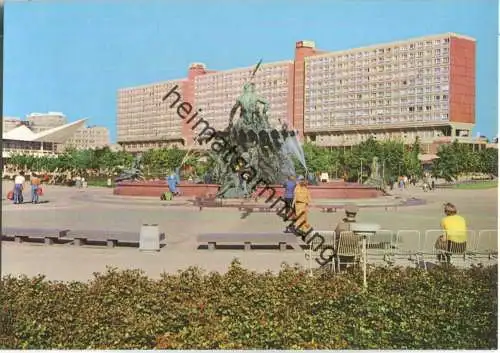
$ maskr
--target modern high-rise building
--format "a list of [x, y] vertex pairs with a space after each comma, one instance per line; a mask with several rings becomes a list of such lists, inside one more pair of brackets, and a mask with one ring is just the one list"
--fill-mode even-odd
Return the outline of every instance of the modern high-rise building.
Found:
[[[299, 131], [300, 138], [324, 146], [352, 146], [372, 136], [378, 139], [400, 139], [409, 144], [419, 137], [425, 152], [434, 154], [438, 145], [457, 139], [464, 142], [475, 143], [471, 133], [475, 123], [475, 55], [476, 43], [473, 38], [451, 33], [334, 52], [327, 52], [316, 49], [314, 41], [301, 41], [296, 43], [294, 61], [276, 62], [261, 65], [255, 77], [257, 93], [270, 102], [270, 122], [277, 125], [279, 120]], [[142, 151], [152, 147], [175, 145], [191, 146], [194, 132], [178, 115], [176, 109], [161, 103], [162, 97], [176, 86], [184, 102], [189, 102], [196, 110], [201, 109], [198, 115], [216, 129], [225, 127], [229, 119], [229, 113], [254, 67], [224, 71], [207, 70], [204, 64], [194, 64], [189, 67], [187, 79], [163, 82], [119, 91], [117, 108], [118, 142], [128, 151]]]
[[60, 150], [63, 150], [67, 148], [74, 148], [79, 150], [88, 149], [97, 149], [105, 147], [110, 145], [110, 136], [109, 131], [106, 127], [98, 126], [84, 126], [79, 129], [68, 139], [64, 145], [60, 146]]
[[[193, 138], [197, 133], [196, 129], [192, 129], [193, 124], [185, 124], [178, 114], [176, 108], [170, 108], [176, 97], [163, 101], [163, 97], [172, 89], [182, 95], [182, 101], [191, 103], [196, 110], [202, 109], [198, 114], [215, 129], [221, 129], [227, 126], [230, 111], [235, 103], [238, 96], [242, 94], [243, 85], [251, 77], [254, 67], [245, 68], [219, 72], [206, 69], [205, 64], [195, 63], [190, 66], [187, 79], [170, 81], [144, 86], [118, 90], [117, 119], [117, 141], [128, 151], [137, 152], [156, 147], [174, 146], [183, 147], [207, 147], [194, 144]], [[291, 122], [293, 103], [291, 94], [293, 85], [293, 61], [286, 61], [261, 65], [253, 80], [256, 86], [256, 90], [260, 96], [268, 101], [272, 110], [270, 122], [277, 125], [278, 121]], [[201, 130], [205, 127], [200, 125]]]
[[120, 89], [118, 92], [117, 115], [117, 130], [118, 142], [124, 146], [126, 150], [131, 152], [142, 151], [154, 148], [174, 145], [181, 146], [183, 145], [182, 125], [175, 109], [170, 109], [168, 105], [162, 103], [162, 98], [174, 85], [182, 86], [182, 80], [171, 80], [173, 81], [162, 82], [136, 87]]
[[320, 145], [333, 146], [343, 146], [355, 144], [371, 136], [379, 139], [396, 138], [411, 144], [417, 136], [430, 152], [432, 142], [442, 137], [471, 139], [475, 120], [475, 41], [471, 38], [450, 34], [440, 35], [344, 51], [307, 56], [305, 60], [304, 100], [303, 109], [305, 136]]

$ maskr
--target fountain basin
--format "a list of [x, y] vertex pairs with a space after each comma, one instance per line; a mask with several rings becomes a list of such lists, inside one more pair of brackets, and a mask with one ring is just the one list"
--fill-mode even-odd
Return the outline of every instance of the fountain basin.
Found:
[[[383, 191], [375, 187], [356, 183], [338, 182], [333, 182], [329, 183], [322, 183], [316, 186], [312, 185], [309, 188], [312, 199], [364, 199], [380, 197], [385, 195]], [[168, 191], [168, 186], [166, 182], [162, 181], [149, 181], [147, 182], [126, 182], [118, 183], [114, 189], [113, 195], [130, 196], [141, 196], [160, 197], [162, 193]], [[219, 185], [215, 184], [197, 184], [185, 182], [181, 182], [178, 188], [183, 196], [192, 197], [205, 197], [210, 195], [214, 196], [217, 192]], [[273, 185], [268, 188], [273, 188], [274, 192], [274, 197], [282, 196], [284, 192], [283, 186], [279, 185]], [[262, 197], [271, 196], [273, 193], [271, 190], [264, 191], [265, 188], [259, 186], [256, 191], [257, 194], [263, 192]]]
[[[386, 195], [383, 191], [375, 187], [355, 183], [336, 182], [332, 183], [322, 183], [318, 185], [312, 185], [308, 186], [312, 199], [364, 199], [380, 197]], [[284, 190], [283, 186], [276, 185], [271, 186], [276, 192], [274, 197], [283, 196]], [[261, 193], [266, 188], [262, 187], [257, 187], [257, 194]], [[271, 196], [272, 192], [270, 191], [265, 191], [262, 196], [265, 197], [266, 195]]]
[[[121, 182], [116, 185], [113, 192], [114, 195], [129, 196], [141, 196], [160, 197], [162, 193], [168, 191], [168, 184], [164, 181], [149, 181], [145, 182]], [[192, 197], [205, 197], [209, 195], [215, 195], [219, 187], [217, 184], [198, 184], [185, 182], [181, 182], [178, 188], [183, 196]]]

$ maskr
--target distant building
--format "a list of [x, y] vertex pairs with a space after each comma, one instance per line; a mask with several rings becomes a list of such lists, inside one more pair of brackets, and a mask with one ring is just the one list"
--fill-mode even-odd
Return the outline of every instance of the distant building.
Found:
[[2, 158], [7, 159], [16, 153], [33, 155], [37, 156], [48, 155], [55, 155], [57, 152], [57, 145], [65, 143], [73, 134], [85, 124], [85, 118], [77, 121], [37, 133], [33, 132], [30, 128], [23, 124], [7, 132], [4, 132], [2, 137], [3, 143]]
[[[29, 142], [34, 146], [35, 139], [32, 144], [29, 139], [38, 134], [45, 137], [44, 133], [55, 131], [54, 129], [60, 128], [65, 132], [63, 142], [58, 142], [62, 139], [55, 141], [49, 141], [54, 144], [47, 151], [60, 153], [70, 146], [77, 149], [94, 149], [104, 147], [110, 145], [110, 134], [107, 128], [99, 126], [86, 126], [82, 123], [77, 124], [77, 129], [73, 128], [69, 129], [68, 126], [74, 126], [72, 122], [68, 124], [68, 118], [61, 112], [50, 112], [46, 113], [33, 113], [26, 115], [25, 121], [18, 118], [10, 118], [4, 117], [3, 122], [4, 134], [14, 130], [21, 126], [25, 128], [16, 132], [25, 131], [21, 135], [25, 142]], [[81, 119], [77, 122], [87, 121], [87, 119]], [[33, 149], [31, 148], [26, 149], [27, 152]], [[70, 131], [73, 135], [67, 135]], [[34, 148], [39, 152], [38, 147]], [[4, 141], [4, 148], [6, 146]]]
[[120, 145], [116, 143], [112, 144], [111, 143], [109, 147], [112, 152], [118, 152], [123, 151], [123, 147]]
[[62, 151], [67, 148], [74, 148], [79, 150], [88, 149], [99, 149], [110, 145], [110, 136], [109, 131], [106, 127], [98, 126], [90, 126], [86, 127], [84, 126], [77, 130], [64, 144], [59, 147], [59, 151]]
[[[281, 120], [299, 132], [299, 137], [320, 146], [337, 147], [350, 147], [372, 137], [379, 139], [396, 139], [410, 145], [418, 136], [424, 153], [435, 154], [440, 143], [456, 140], [480, 146], [485, 143], [473, 138], [472, 131], [475, 124], [475, 92], [476, 42], [473, 38], [452, 33], [441, 34], [334, 52], [318, 50], [313, 41], [300, 41], [295, 44], [295, 60], [263, 64], [257, 72], [255, 79], [257, 93], [270, 101], [270, 122], [275, 125]], [[202, 118], [215, 128], [225, 128], [229, 118], [229, 112], [255, 66], [218, 72], [207, 69], [204, 64], [198, 63], [189, 66], [187, 78], [122, 89], [118, 90], [117, 111], [117, 141], [128, 151], [143, 151], [154, 147], [177, 145], [187, 148], [192, 144], [193, 132], [188, 124], [179, 117], [175, 108], [169, 107], [177, 98], [171, 97], [169, 102], [162, 102], [162, 97], [177, 86], [176, 91], [182, 95], [182, 100], [192, 104], [194, 113], [200, 109], [197, 119]]]
[[9, 132], [10, 131], [21, 125], [23, 122], [20, 118], [14, 117], [4, 117], [3, 120], [3, 133]]
[[36, 133], [51, 129], [60, 126], [62, 126], [68, 123], [67, 118], [63, 113], [59, 112], [49, 112], [47, 113], [32, 113], [27, 115], [25, 120], [32, 131]]

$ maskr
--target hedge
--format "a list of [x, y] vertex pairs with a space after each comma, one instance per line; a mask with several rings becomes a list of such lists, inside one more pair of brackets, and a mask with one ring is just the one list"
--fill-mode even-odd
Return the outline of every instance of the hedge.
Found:
[[361, 286], [362, 276], [357, 269], [341, 275], [319, 272], [310, 277], [303, 269], [284, 265], [279, 274], [250, 272], [234, 261], [226, 274], [204, 273], [196, 268], [190, 268], [175, 275], [164, 274], [159, 280], [150, 279], [138, 270], [119, 271], [111, 268], [88, 282], [53, 282], [41, 277], [5, 277], [0, 295], [0, 348], [77, 349], [155, 348], [168, 349], [280, 349], [497, 349], [497, 267], [474, 267], [468, 270], [451, 267], [438, 267], [427, 272], [412, 268], [371, 268], [369, 275], [369, 289], [365, 292]]

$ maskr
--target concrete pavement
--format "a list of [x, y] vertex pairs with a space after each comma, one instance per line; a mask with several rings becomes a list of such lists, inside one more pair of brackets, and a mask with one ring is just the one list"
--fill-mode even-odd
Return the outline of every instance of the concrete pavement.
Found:
[[[163, 206], [160, 200], [155, 200], [117, 197], [115, 202], [110, 189], [94, 188], [79, 190], [72, 188], [48, 186], [45, 191], [46, 204], [34, 205], [15, 205], [3, 200], [2, 227], [27, 227], [46, 228], [63, 227], [93, 230], [107, 229], [129, 231], [139, 230], [142, 223], [158, 223], [162, 232], [166, 233], [167, 246], [157, 253], [145, 253], [133, 248], [77, 248], [70, 245], [43, 246], [43, 245], [3, 243], [2, 274], [25, 274], [29, 275], [44, 274], [50, 279], [69, 280], [85, 280], [91, 278], [93, 272], [105, 270], [106, 266], [143, 269], [149, 276], [158, 277], [163, 270], [170, 273], [196, 265], [210, 271], [224, 271], [234, 257], [238, 257], [246, 267], [258, 271], [279, 270], [281, 262], [306, 264], [303, 250], [290, 250], [283, 252], [268, 250], [254, 250], [247, 252], [236, 250], [217, 250], [211, 253], [206, 250], [197, 250], [196, 236], [200, 233], [213, 232], [273, 232], [283, 229], [284, 223], [273, 213], [253, 213], [241, 220], [241, 212], [234, 209], [216, 209], [206, 208], [200, 213], [197, 208], [181, 206]], [[460, 213], [466, 217], [470, 229], [497, 229], [497, 190], [454, 190], [444, 189], [426, 193], [416, 188], [400, 192], [402, 197], [424, 197], [428, 204], [420, 206], [401, 207], [396, 211], [372, 208], [360, 209], [357, 221], [379, 223], [383, 229], [397, 230], [402, 229], [439, 229], [443, 202], [452, 202], [456, 204]], [[344, 213], [322, 213], [314, 210], [310, 215], [310, 223], [317, 229], [333, 229]], [[404, 240], [406, 246], [416, 246], [417, 239], [409, 237]]]

